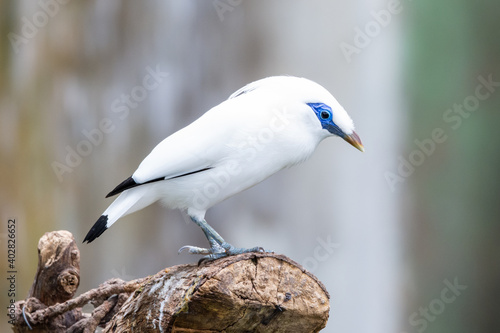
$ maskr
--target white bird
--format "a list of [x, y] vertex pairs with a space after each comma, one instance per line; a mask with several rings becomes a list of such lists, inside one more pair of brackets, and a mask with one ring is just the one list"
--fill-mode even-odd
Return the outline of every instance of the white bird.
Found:
[[364, 151], [360, 138], [355, 132], [353, 122], [341, 105], [325, 88], [308, 79], [288, 76], [276, 76], [262, 79], [249, 84], [235, 92], [226, 100], [211, 109], [194, 122], [161, 141], [142, 162], [134, 173], [109, 193], [107, 197], [121, 193], [100, 217], [85, 237], [84, 242], [92, 242], [120, 218], [143, 208], [159, 200], [168, 208], [185, 210], [192, 221], [201, 227], [210, 244], [210, 248], [201, 248], [193, 246], [184, 246], [179, 251], [186, 249], [193, 254], [207, 254], [206, 258], [213, 259], [245, 252], [263, 251], [259, 247], [248, 249], [236, 248], [226, 242], [205, 220], [205, 213], [209, 208], [231, 196], [255, 185], [282, 169], [292, 166], [308, 159], [322, 140], [331, 136], [339, 136], [358, 149]]

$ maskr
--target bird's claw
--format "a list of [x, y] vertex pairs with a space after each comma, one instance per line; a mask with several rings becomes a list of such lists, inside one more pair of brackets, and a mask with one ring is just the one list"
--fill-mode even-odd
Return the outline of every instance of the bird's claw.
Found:
[[189, 254], [212, 254], [211, 249], [204, 248], [193, 246], [187, 245], [182, 247], [178, 250], [178, 254], [179, 254], [185, 250], [187, 250]]
[[221, 247], [224, 248], [225, 252], [229, 255], [235, 255], [244, 253], [255, 252], [262, 252], [260, 253], [267, 252], [261, 247], [254, 247], [249, 249], [241, 248], [237, 248], [226, 242], [225, 242], [221, 244]]
[[203, 254], [207, 255], [200, 259], [200, 263], [205, 260], [213, 260], [229, 256], [252, 252], [258, 252], [262, 253], [267, 252], [261, 247], [256, 247], [248, 249], [242, 248], [237, 248], [226, 242], [221, 243], [223, 244], [215, 244], [210, 248], [204, 248], [193, 246], [188, 245], [181, 247], [178, 251], [179, 254], [185, 250], [187, 250], [189, 254]]

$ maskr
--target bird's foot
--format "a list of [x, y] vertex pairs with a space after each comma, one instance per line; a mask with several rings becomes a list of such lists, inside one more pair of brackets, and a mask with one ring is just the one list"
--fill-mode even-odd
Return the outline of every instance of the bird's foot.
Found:
[[213, 260], [229, 256], [236, 255], [244, 253], [253, 252], [267, 252], [261, 247], [256, 247], [248, 249], [242, 248], [237, 248], [226, 242], [224, 242], [220, 245], [214, 242], [211, 242], [212, 248], [203, 248], [189, 245], [181, 247], [178, 251], [179, 255], [182, 251], [187, 250], [189, 254], [206, 254], [200, 261], [207, 260]]
[[226, 242], [205, 220], [191, 216], [190, 216], [193, 222], [195, 222], [203, 231], [210, 245], [210, 248], [202, 248], [194, 246], [184, 246], [179, 249], [178, 254], [187, 249], [189, 254], [206, 254], [200, 261], [209, 260], [213, 260], [229, 256], [251, 252], [267, 252], [261, 247], [256, 247], [249, 249], [237, 248]]
[[225, 242], [220, 245], [225, 251], [225, 252], [228, 256], [233, 255], [252, 252], [267, 252], [261, 247], [254, 247], [249, 249], [241, 248], [237, 248], [226, 242]]

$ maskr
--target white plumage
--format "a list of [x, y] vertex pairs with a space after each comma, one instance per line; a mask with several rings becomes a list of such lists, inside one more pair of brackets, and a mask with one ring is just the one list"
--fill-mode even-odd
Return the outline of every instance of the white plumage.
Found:
[[188, 214], [204, 231], [211, 245], [210, 249], [187, 247], [191, 253], [203, 253], [212, 258], [244, 252], [227, 244], [204, 220], [206, 210], [223, 200], [260, 182], [278, 171], [306, 160], [324, 138], [334, 135], [340, 136], [358, 149], [363, 150], [361, 142], [355, 132], [352, 120], [332, 95], [321, 86], [307, 79], [287, 76], [268, 77], [251, 83], [232, 94], [228, 99], [207, 112], [194, 122], [161, 141], [142, 162], [132, 176], [116, 187], [108, 196], [122, 192], [103, 214], [89, 232], [84, 241], [91, 242], [121, 217], [143, 208], [159, 200], [169, 208], [185, 210]]

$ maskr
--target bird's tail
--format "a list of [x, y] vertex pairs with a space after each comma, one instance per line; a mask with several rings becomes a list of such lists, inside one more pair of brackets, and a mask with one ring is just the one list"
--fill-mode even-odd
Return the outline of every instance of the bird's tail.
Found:
[[83, 242], [90, 243], [98, 237], [120, 218], [145, 207], [151, 204], [158, 199], [148, 194], [148, 186], [145, 185], [122, 192], [100, 217], [87, 234]]

